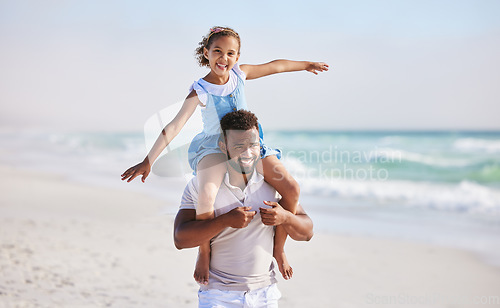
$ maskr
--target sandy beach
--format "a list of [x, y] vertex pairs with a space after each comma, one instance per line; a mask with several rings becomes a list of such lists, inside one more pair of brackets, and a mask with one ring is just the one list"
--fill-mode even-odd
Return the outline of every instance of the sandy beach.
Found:
[[[196, 249], [178, 251], [173, 245], [172, 234], [173, 215], [161, 214], [166, 202], [140, 194], [71, 182], [61, 176], [1, 166], [0, 223], [0, 307], [197, 307], [197, 288], [192, 276], [196, 254]], [[316, 233], [311, 242], [287, 242], [287, 252], [295, 274], [291, 281], [280, 280], [278, 285], [283, 295], [279, 304], [283, 307], [469, 307], [500, 306], [500, 269], [482, 263], [478, 257], [465, 251], [411, 242], [375, 238]]]

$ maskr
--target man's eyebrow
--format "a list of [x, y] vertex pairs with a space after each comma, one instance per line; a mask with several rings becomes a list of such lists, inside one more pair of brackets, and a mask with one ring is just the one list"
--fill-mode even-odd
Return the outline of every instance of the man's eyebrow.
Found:
[[[242, 146], [246, 144], [246, 142], [242, 142], [238, 143], [233, 143], [233, 146]], [[256, 141], [254, 142], [250, 142], [250, 145], [260, 144], [260, 141]]]

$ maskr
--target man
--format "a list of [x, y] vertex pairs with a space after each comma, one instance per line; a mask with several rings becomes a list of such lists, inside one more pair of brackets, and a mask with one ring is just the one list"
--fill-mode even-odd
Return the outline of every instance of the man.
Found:
[[274, 226], [282, 225], [293, 240], [308, 241], [313, 235], [312, 222], [299, 204], [296, 215], [283, 209], [279, 204], [280, 197], [276, 190], [264, 181], [263, 176], [254, 169], [260, 158], [259, 128], [256, 116], [251, 112], [240, 110], [226, 114], [221, 121], [222, 137], [219, 145], [223, 153], [227, 153], [227, 173], [216, 198], [214, 206], [215, 219], [196, 221], [197, 179], [190, 181], [185, 189], [180, 208], [174, 223], [174, 241], [178, 249], [194, 247], [211, 240], [210, 274], [208, 284], [201, 286], [199, 293], [199, 307], [277, 307], [281, 294], [277, 288], [273, 263], [273, 246]]

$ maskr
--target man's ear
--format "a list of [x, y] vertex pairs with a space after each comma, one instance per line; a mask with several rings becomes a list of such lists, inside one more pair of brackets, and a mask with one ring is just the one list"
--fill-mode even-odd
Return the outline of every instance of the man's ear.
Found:
[[225, 142], [221, 140], [219, 140], [219, 146], [220, 150], [224, 153], [227, 153], [227, 148]]

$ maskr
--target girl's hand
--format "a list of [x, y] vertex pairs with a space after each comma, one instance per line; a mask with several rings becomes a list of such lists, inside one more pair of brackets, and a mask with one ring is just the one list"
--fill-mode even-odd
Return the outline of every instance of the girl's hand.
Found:
[[306, 67], [306, 71], [314, 73], [316, 76], [318, 73], [319, 72], [328, 71], [329, 67], [326, 63], [322, 62], [310, 62], [308, 66]]
[[144, 161], [130, 168], [124, 172], [121, 176], [122, 177], [122, 181], [128, 179], [127, 182], [131, 181], [138, 176], [142, 175], [141, 181], [144, 183], [151, 170], [151, 166], [149, 163], [149, 161], [147, 157]]

